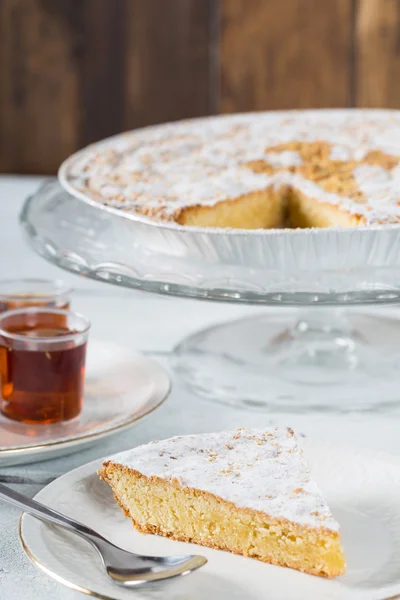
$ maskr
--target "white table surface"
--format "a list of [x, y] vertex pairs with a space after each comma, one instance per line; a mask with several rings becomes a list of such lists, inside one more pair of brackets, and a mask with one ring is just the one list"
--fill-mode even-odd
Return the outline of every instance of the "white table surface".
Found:
[[[34, 254], [24, 242], [18, 224], [18, 216], [25, 197], [39, 185], [41, 178], [2, 176], [0, 180], [0, 279], [22, 277], [62, 278], [74, 286], [73, 308], [89, 316], [93, 324], [92, 336], [132, 346], [136, 349], [156, 354], [166, 367], [168, 362], [162, 353], [167, 352], [184, 336], [211, 323], [260, 312], [260, 308], [252, 308], [162, 297], [101, 284], [62, 272]], [[379, 416], [370, 414], [333, 416], [329, 415], [304, 416], [228, 409], [222, 405], [199, 398], [183, 387], [173, 375], [173, 392], [163, 407], [133, 428], [77, 454], [25, 466], [0, 468], [0, 481], [9, 483], [25, 494], [34, 495], [47, 483], [69, 470], [94, 459], [148, 441], [173, 435], [252, 425], [288, 424], [302, 434], [316, 438], [329, 438], [339, 443], [363, 445], [400, 454], [400, 417], [393, 414]], [[3, 503], [0, 507], [0, 600], [78, 600], [82, 595], [66, 588], [50, 579], [32, 565], [20, 547], [17, 534], [19, 511]]]

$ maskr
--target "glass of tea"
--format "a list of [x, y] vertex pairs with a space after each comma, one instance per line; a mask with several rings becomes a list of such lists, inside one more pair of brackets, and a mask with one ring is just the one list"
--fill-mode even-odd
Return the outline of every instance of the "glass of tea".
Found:
[[0, 313], [5, 311], [29, 306], [52, 307], [62, 309], [69, 309], [72, 289], [63, 282], [59, 280], [31, 279], [19, 279], [17, 280], [6, 280], [0, 281]]
[[90, 322], [84, 317], [66, 310], [50, 308], [29, 307], [4, 312], [0, 314], [0, 409], [3, 414], [14, 420], [32, 424], [46, 424], [67, 421], [78, 416], [81, 410], [83, 399], [86, 348], [90, 326]]

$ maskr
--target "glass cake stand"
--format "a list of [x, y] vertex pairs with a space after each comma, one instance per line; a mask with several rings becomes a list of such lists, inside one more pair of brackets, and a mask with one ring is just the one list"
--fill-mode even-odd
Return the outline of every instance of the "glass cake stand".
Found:
[[21, 213], [20, 222], [31, 247], [48, 260], [62, 268], [87, 277], [122, 286], [156, 293], [215, 301], [276, 307], [257, 316], [217, 325], [185, 338], [170, 354], [173, 365], [187, 384], [201, 395], [236, 406], [296, 411], [319, 410], [331, 411], [384, 410], [400, 405], [400, 315], [393, 311], [378, 314], [369, 310], [371, 306], [400, 303], [400, 228], [396, 226], [349, 229], [310, 230], [224, 231], [180, 227], [156, 223], [76, 198], [64, 190], [57, 181], [50, 180], [27, 200]]

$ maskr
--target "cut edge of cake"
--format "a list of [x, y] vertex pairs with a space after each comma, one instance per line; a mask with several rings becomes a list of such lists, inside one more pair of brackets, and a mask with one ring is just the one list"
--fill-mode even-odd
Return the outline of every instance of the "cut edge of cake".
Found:
[[[185, 436], [142, 446], [127, 453], [123, 453], [105, 461], [99, 473], [100, 477], [111, 486], [117, 503], [131, 520], [135, 528], [144, 533], [153, 533], [181, 541], [194, 543], [251, 557], [272, 564], [289, 567], [314, 575], [333, 577], [344, 574], [346, 566], [338, 525], [334, 520], [323, 497], [311, 479], [312, 491], [310, 499], [304, 498], [304, 490], [299, 488], [292, 490], [292, 494], [285, 499], [286, 505], [291, 504], [292, 511], [298, 495], [299, 521], [286, 518], [284, 510], [274, 515], [247, 505], [245, 501], [240, 501], [240, 505], [209, 490], [204, 487], [185, 484], [185, 479], [192, 480], [194, 475], [177, 466], [165, 476], [145, 473], [149, 466], [140, 466], [140, 451], [147, 453], [146, 459], [157, 456], [157, 444], [168, 444], [176, 446], [175, 440], [187, 440], [206, 436], [202, 436]], [[322, 506], [320, 516], [306, 515], [305, 522], [301, 522], [304, 508], [314, 503], [314, 498]], [[136, 469], [132, 464], [132, 453], [136, 452], [138, 459]], [[240, 435], [254, 435], [254, 430], [242, 429]], [[192, 460], [182, 457], [191, 468], [197, 470]], [[294, 447], [296, 453], [295, 462], [299, 461], [297, 443]], [[230, 433], [234, 436], [236, 432], [221, 432], [225, 436]], [[269, 502], [273, 505], [275, 499], [271, 496]], [[230, 486], [231, 473], [227, 480]], [[305, 467], [304, 458], [300, 466]], [[198, 467], [201, 472], [204, 464]], [[178, 456], [173, 463], [179, 462]], [[232, 477], [237, 479], [234, 471]]]

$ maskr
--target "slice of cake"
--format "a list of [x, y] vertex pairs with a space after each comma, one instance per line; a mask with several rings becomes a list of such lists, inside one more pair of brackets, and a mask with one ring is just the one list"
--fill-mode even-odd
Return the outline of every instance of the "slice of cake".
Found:
[[345, 559], [339, 535], [339, 527], [311, 475], [292, 430], [285, 428], [273, 428], [263, 430], [241, 429], [234, 431], [176, 437], [162, 441], [156, 441], [119, 454], [105, 461], [99, 474], [113, 489], [116, 500], [137, 529], [145, 533], [152, 533], [229, 551], [317, 575], [332, 577], [345, 573]]

